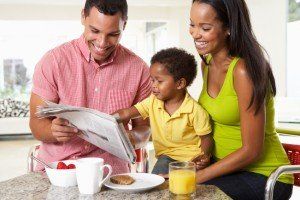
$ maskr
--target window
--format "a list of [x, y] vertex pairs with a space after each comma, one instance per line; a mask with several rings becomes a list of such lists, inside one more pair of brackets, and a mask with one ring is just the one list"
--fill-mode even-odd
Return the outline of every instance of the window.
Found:
[[82, 30], [80, 22], [76, 21], [0, 21], [0, 99], [4, 99], [11, 98], [20, 101], [28, 102], [32, 85], [32, 81], [31, 81], [35, 65], [47, 51], [56, 46], [74, 38], [80, 36]]
[[163, 22], [147, 22], [146, 25], [146, 35], [147, 53], [146, 57], [147, 56], [146, 60], [149, 61], [150, 61], [151, 58], [153, 54], [154, 54], [160, 50], [168, 47], [167, 32], [167, 23]]
[[276, 108], [278, 120], [280, 122], [285, 122], [300, 123], [300, 89], [299, 91], [300, 85], [300, 78], [299, 80], [300, 72], [299, 56], [300, 44], [300, 0], [288, 0], [287, 23], [287, 39], [286, 46], [287, 50], [286, 77], [286, 96], [282, 97], [277, 97], [277, 106]]
[[288, 20], [287, 25], [287, 97], [296, 98], [300, 98], [300, 83], [299, 79], [300, 73], [299, 54], [300, 48], [300, 0], [289, 0]]
[[[83, 33], [83, 28], [79, 20], [0, 20], [0, 134], [26, 133], [30, 131], [28, 125], [28, 111], [26, 115], [21, 112], [13, 112], [12, 109], [7, 109], [1, 104], [10, 105], [15, 102], [22, 106], [27, 105], [27, 111], [32, 85], [32, 78], [36, 64], [47, 51], [63, 43], [79, 37]], [[166, 47], [168, 43], [167, 32], [167, 22], [130, 21], [128, 23], [121, 40], [121, 44], [130, 49], [138, 55], [148, 63], [153, 54], [162, 48]], [[7, 114], [9, 111], [13, 115]], [[12, 125], [17, 123], [18, 126]]]

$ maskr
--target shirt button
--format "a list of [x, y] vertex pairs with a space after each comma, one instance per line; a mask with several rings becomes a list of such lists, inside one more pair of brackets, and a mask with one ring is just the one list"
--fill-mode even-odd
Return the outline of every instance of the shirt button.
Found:
[[95, 88], [95, 92], [98, 92], [99, 89], [97, 88]]
[[89, 145], [85, 145], [84, 148], [84, 149], [88, 149], [89, 147]]

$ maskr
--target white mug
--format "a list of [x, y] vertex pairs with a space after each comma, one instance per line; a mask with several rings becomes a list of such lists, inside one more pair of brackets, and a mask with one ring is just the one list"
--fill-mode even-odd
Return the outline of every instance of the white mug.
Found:
[[[90, 158], [86, 158], [78, 159], [76, 162], [76, 174], [78, 187], [81, 194], [94, 194], [99, 192], [103, 183], [109, 178], [112, 172], [112, 168], [109, 164], [104, 165], [104, 160], [101, 158], [96, 158], [92, 157]], [[108, 168], [109, 172], [105, 178], [103, 180], [103, 172], [104, 166]]]

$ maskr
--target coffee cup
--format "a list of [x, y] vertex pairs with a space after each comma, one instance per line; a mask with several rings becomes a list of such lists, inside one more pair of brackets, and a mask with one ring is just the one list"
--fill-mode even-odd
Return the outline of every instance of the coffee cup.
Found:
[[[90, 157], [92, 158], [86, 158], [78, 159], [76, 162], [76, 175], [78, 187], [81, 194], [93, 194], [98, 193], [101, 189], [102, 184], [109, 178], [112, 172], [112, 168], [109, 164], [104, 164], [104, 160], [101, 158], [96, 158]], [[104, 179], [103, 176], [103, 172], [105, 167], [107, 167], [109, 172], [108, 173]]]

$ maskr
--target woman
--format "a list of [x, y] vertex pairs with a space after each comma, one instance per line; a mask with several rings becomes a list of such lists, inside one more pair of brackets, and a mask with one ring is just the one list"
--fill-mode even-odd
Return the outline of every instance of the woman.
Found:
[[[274, 125], [274, 105], [273, 98], [276, 93], [276, 89], [274, 77], [268, 61], [264, 58], [264, 54], [254, 35], [252, 30], [247, 7], [244, 0], [193, 0], [190, 16], [190, 33], [194, 39], [196, 48], [202, 59], [203, 88], [198, 102], [207, 110], [212, 119], [215, 144], [213, 155], [214, 163], [208, 167], [197, 172], [197, 182], [214, 185], [218, 187], [233, 199], [263, 199], [266, 182], [269, 174], [279, 166], [289, 164], [288, 159], [277, 136]], [[293, 180], [292, 175], [282, 175], [276, 183], [274, 197], [278, 199], [287, 199], [291, 196]]]

